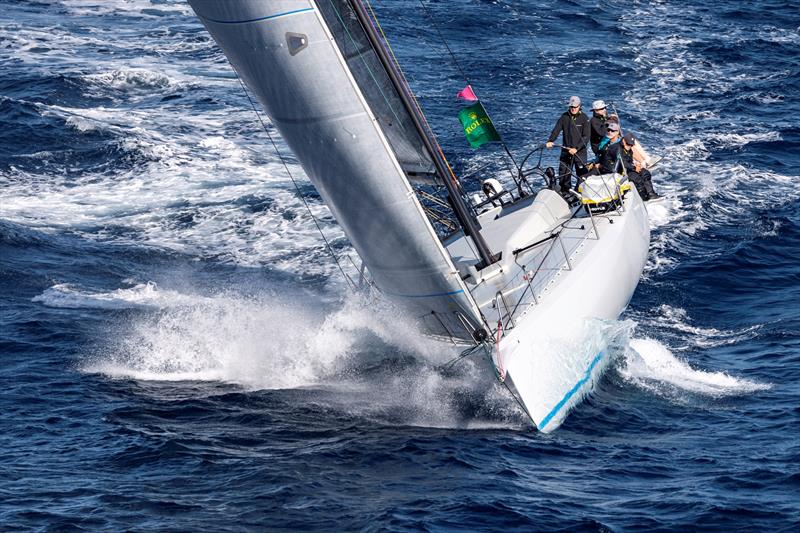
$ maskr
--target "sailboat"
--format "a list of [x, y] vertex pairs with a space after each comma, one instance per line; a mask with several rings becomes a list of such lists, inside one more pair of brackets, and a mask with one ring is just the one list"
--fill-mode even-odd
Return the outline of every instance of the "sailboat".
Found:
[[[491, 189], [487, 197], [477, 204], [468, 200], [397, 63], [368, 4], [363, 0], [189, 0], [192, 8], [227, 57], [243, 83], [254, 94], [347, 235], [373, 285], [386, 298], [417, 319], [423, 332], [483, 349], [499, 377], [541, 431], [552, 431], [591, 389], [609, 360], [607, 342], [596, 325], [617, 319], [634, 292], [644, 267], [649, 244], [649, 223], [640, 195], [618, 176], [603, 176], [576, 192], [582, 204], [572, 207], [550, 187], [535, 191], [528, 180], [542, 168], [519, 172], [516, 191]], [[557, 339], [574, 334], [586, 341], [576, 344]]]

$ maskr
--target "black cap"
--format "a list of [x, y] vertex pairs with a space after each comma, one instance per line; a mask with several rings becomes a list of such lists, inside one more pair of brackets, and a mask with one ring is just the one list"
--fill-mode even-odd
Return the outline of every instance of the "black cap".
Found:
[[632, 146], [636, 143], [636, 138], [631, 132], [627, 133], [623, 136], [623, 139], [628, 145]]

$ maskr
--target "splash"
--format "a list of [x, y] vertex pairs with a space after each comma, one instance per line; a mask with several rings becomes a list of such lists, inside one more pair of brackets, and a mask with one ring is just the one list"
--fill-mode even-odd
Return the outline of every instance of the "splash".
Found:
[[696, 369], [678, 358], [664, 345], [653, 338], [632, 339], [626, 352], [624, 365], [620, 370], [621, 375], [627, 380], [646, 389], [670, 396], [679, 396], [685, 392], [717, 397], [739, 395], [769, 389], [770, 385], [732, 376], [723, 372], [713, 372]]
[[318, 384], [340, 372], [349, 371], [348, 360], [358, 355], [363, 359], [378, 340], [382, 352], [388, 347], [410, 351], [421, 358], [432, 361], [452, 355], [442, 349], [442, 345], [415, 333], [414, 326], [388, 309], [382, 311], [355, 300], [332, 312], [322, 302], [311, 300], [290, 301], [287, 295], [263, 294], [250, 297], [226, 294], [208, 297], [161, 290], [151, 283], [105, 293], [92, 293], [64, 285], [55, 286], [36, 298], [48, 305], [105, 308], [148, 307], [159, 309], [157, 313], [147, 315], [122, 334], [122, 339], [83, 367], [86, 371], [102, 373], [111, 377], [127, 377], [142, 380], [178, 381], [184, 380], [229, 382], [250, 389], [268, 389], [291, 388]]
[[155, 282], [150, 282], [136, 284], [129, 288], [123, 288], [110, 291], [97, 291], [85, 289], [72, 284], [56, 284], [31, 300], [41, 303], [49, 307], [77, 309], [83, 308], [94, 309], [120, 309], [146, 307], [160, 308], [177, 306], [202, 301], [203, 297], [182, 294], [176, 291], [168, 290], [159, 290]]
[[761, 325], [755, 325], [737, 330], [723, 330], [695, 325], [685, 309], [662, 304], [658, 309], [658, 316], [657, 320], [660, 325], [675, 332], [678, 336], [689, 341], [692, 346], [707, 348], [736, 344], [753, 338], [761, 328]]
[[430, 427], [528, 427], [528, 420], [509, 395], [496, 382], [491, 368], [482, 359], [465, 360], [456, 369], [440, 370], [441, 366], [458, 353], [458, 347], [422, 336], [415, 323], [392, 306], [354, 298], [332, 306], [308, 296], [293, 298], [286, 294], [198, 296], [160, 289], [152, 283], [100, 294], [65, 286], [55, 286], [39, 298], [51, 305], [75, 305], [98, 308], [136, 308], [147, 314], [115, 335], [118, 340], [109, 343], [81, 365], [80, 370], [117, 379], [163, 382], [210, 382], [227, 383], [250, 391], [306, 388], [314, 402], [341, 412], [382, 423]]

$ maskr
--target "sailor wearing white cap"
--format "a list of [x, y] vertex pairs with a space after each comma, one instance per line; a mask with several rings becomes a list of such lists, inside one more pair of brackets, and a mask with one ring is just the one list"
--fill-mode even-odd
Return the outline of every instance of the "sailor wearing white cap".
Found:
[[568, 110], [562, 114], [556, 123], [547, 141], [547, 147], [552, 148], [554, 142], [561, 133], [562, 137], [562, 148], [559, 160], [559, 181], [560, 193], [565, 197], [571, 197], [569, 191], [572, 187], [571, 175], [573, 167], [577, 169], [584, 166], [587, 160], [587, 148], [589, 144], [590, 127], [588, 118], [581, 110], [581, 99], [577, 96], [572, 96], [569, 100]]
[[590, 139], [592, 150], [596, 156], [599, 156], [599, 145], [601, 141], [606, 134], [606, 129], [607, 111], [605, 102], [602, 100], [595, 100], [592, 105], [593, 116], [590, 121]]

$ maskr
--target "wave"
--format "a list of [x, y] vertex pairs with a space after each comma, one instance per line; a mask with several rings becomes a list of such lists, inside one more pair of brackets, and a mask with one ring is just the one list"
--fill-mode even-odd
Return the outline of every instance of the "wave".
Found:
[[[316, 226], [278, 159], [270, 157], [257, 147], [257, 138], [218, 135], [230, 113], [219, 110], [199, 117], [181, 117], [192, 133], [181, 132], [162, 124], [162, 119], [145, 111], [104, 108], [82, 109], [38, 104], [40, 112], [60, 117], [69, 127], [82, 133], [102, 131], [108, 139], [101, 140], [110, 158], [80, 174], [71, 173], [69, 180], [53, 179], [52, 174], [67, 174], [67, 169], [36, 166], [0, 172], [4, 193], [0, 216], [15, 223], [43, 229], [69, 229], [88, 239], [157, 247], [238, 264], [255, 265], [266, 263], [298, 273], [330, 275], [336, 269], [324, 256]], [[320, 199], [304, 191], [309, 207], [331, 242], [340, 247], [347, 247], [342, 231]], [[290, 162], [293, 175], [303, 177], [302, 168]], [[241, 109], [233, 121], [245, 120]]]
[[[672, 160], [668, 177], [658, 173], [654, 179], [656, 188], [668, 197], [665, 201], [648, 206], [653, 232], [651, 239], [651, 252], [645, 273], [650, 276], [680, 263], [684, 258], [694, 256], [699, 249], [705, 255], [726, 253], [727, 249], [721, 247], [710, 252], [704, 233], [714, 228], [742, 227], [749, 229], [742, 234], [742, 239], [754, 239], [775, 236], [780, 221], [768, 221], [758, 226], [753, 226], [754, 213], [761, 212], [766, 216], [777, 207], [789, 204], [800, 198], [796, 185], [796, 177], [764, 169], [748, 167], [737, 162], [723, 163], [703, 161], [710, 153], [703, 142], [689, 143], [699, 158], [684, 152]], [[775, 138], [771, 133], [761, 137], [740, 138], [733, 136], [720, 136], [720, 142], [734, 143], [743, 142], [757, 142], [765, 138]]]
[[620, 374], [627, 380], [641, 387], [669, 397], [680, 398], [685, 392], [714, 397], [719, 397], [746, 394], [771, 388], [770, 384], [764, 384], [730, 375], [723, 372], [713, 372], [693, 368], [686, 362], [676, 357], [669, 348], [657, 340], [649, 338], [633, 338], [626, 353], [624, 363], [619, 370]]
[[776, 131], [767, 131], [767, 132], [745, 133], [715, 133], [709, 134], [707, 138], [716, 146], [724, 148], [734, 148], [741, 147], [754, 142], [777, 142], [782, 140], [780, 133]]
[[84, 76], [84, 80], [89, 83], [119, 90], [151, 90], [171, 88], [177, 88], [181, 85], [162, 72], [158, 72], [141, 68], [134, 69], [118, 69], [106, 72], [99, 73], [95, 73]]
[[674, 344], [686, 349], [699, 348], [712, 348], [736, 344], [749, 340], [757, 336], [763, 325], [757, 324], [736, 330], [720, 329], [695, 324], [685, 309], [663, 304], [655, 310], [650, 311], [645, 314], [635, 314], [639, 323], [644, 326], [657, 329], [660, 335], [668, 335], [674, 338]]
[[132, 287], [103, 292], [84, 289], [72, 284], [58, 284], [47, 289], [41, 294], [31, 299], [48, 307], [78, 309], [84, 308], [91, 309], [169, 308], [184, 305], [192, 305], [204, 300], [203, 297], [183, 294], [176, 291], [159, 289], [155, 283], [151, 281], [137, 284]]
[[165, 14], [191, 15], [193, 12], [188, 4], [180, 3], [166, 3], [161, 1], [145, 0], [106, 0], [102, 2], [88, 3], [83, 0], [60, 0], [61, 4], [66, 7], [72, 16], [86, 16], [121, 15], [128, 17], [153, 17]]
[[26, 247], [39, 246], [47, 243], [56, 237], [32, 229], [23, 225], [0, 219], [0, 243], [13, 246], [22, 246]]

